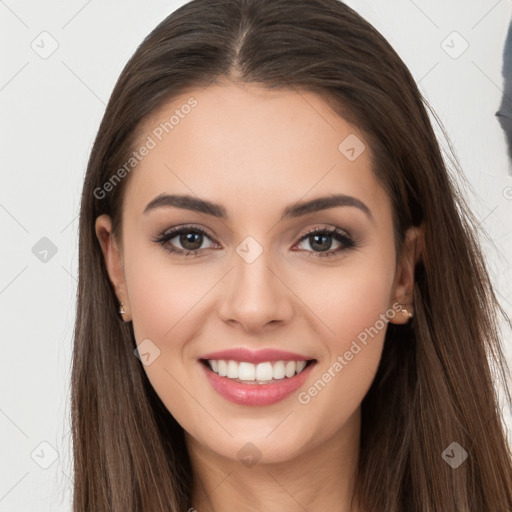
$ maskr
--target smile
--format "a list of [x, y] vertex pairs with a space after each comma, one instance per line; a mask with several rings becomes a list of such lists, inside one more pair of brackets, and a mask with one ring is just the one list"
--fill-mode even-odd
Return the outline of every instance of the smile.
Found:
[[239, 348], [208, 354], [199, 359], [200, 365], [204, 374], [212, 387], [220, 396], [233, 403], [252, 406], [264, 406], [273, 404], [283, 400], [298, 390], [307, 379], [317, 361], [297, 354], [269, 349], [252, 352], [244, 348]]
[[265, 384], [292, 377], [302, 372], [308, 363], [308, 361], [286, 361], [282, 360], [274, 362], [269, 361], [256, 364], [250, 362], [219, 359], [220, 360], [206, 360], [211, 370], [220, 376], [235, 380], [239, 382], [249, 383]]

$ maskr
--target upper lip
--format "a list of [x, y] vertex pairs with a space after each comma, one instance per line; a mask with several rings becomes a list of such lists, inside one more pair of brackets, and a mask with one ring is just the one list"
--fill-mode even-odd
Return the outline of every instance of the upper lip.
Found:
[[240, 362], [248, 362], [256, 364], [256, 363], [278, 361], [300, 361], [302, 360], [307, 361], [314, 358], [312, 358], [291, 352], [272, 349], [270, 348], [253, 351], [242, 347], [212, 352], [204, 355], [199, 359], [218, 360], [232, 360]]

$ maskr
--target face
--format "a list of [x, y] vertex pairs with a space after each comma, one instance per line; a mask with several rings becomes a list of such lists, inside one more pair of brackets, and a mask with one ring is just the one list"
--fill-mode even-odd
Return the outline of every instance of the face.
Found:
[[[405, 323], [409, 319], [397, 310], [410, 304], [414, 255], [411, 246], [418, 233], [410, 230], [402, 257], [398, 262], [394, 244], [391, 201], [372, 171], [371, 151], [362, 134], [331, 110], [325, 102], [313, 93], [290, 90], [271, 91], [252, 85], [225, 84], [190, 91], [161, 108], [144, 122], [140, 144], [150, 148], [127, 178], [122, 214], [122, 244], [111, 236], [110, 218], [99, 216], [95, 225], [115, 291], [125, 310], [124, 320], [131, 322], [149, 380], [165, 405], [185, 430], [190, 443], [236, 462], [253, 449], [264, 462], [288, 461], [357, 428], [361, 401], [370, 387], [379, 363], [388, 322]], [[190, 199], [173, 200], [170, 196], [186, 196]], [[318, 201], [337, 196], [337, 201]]]

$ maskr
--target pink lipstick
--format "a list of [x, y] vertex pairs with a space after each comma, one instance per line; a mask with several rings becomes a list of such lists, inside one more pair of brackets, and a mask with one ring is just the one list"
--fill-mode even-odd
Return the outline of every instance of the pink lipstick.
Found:
[[317, 360], [300, 354], [272, 349], [264, 349], [256, 351], [251, 351], [246, 348], [236, 348], [205, 354], [200, 359], [201, 366], [208, 380], [215, 391], [226, 399], [234, 403], [242, 405], [264, 406], [273, 404], [285, 399], [299, 389], [307, 379]]

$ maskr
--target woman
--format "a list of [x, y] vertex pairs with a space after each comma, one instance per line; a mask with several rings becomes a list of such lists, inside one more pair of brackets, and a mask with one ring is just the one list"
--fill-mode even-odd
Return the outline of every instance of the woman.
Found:
[[503, 511], [512, 509], [512, 468], [486, 355], [490, 355], [505, 379], [505, 364], [497, 330], [498, 305], [476, 239], [474, 221], [450, 179], [419, 91], [406, 67], [384, 38], [355, 12], [337, 0], [193, 0], [170, 15], [143, 41], [121, 74], [108, 105], [91, 154], [84, 186], [80, 217], [79, 280], [72, 389], [75, 473], [74, 510], [153, 511], [309, 510], [373, 511]]

